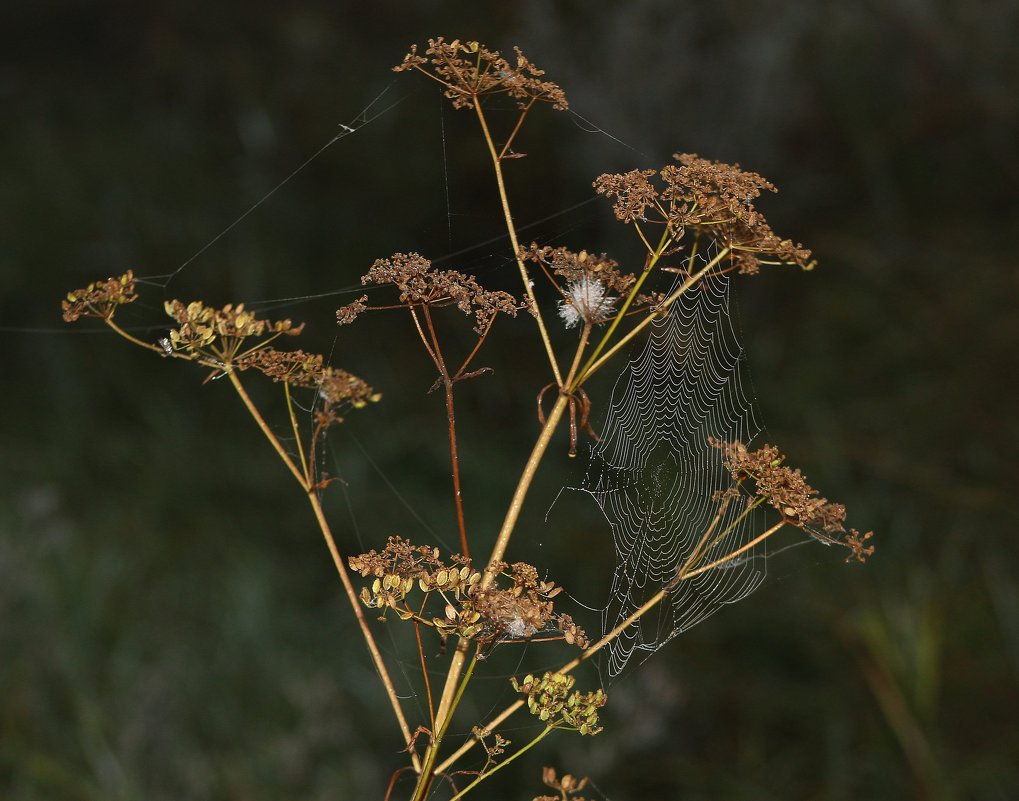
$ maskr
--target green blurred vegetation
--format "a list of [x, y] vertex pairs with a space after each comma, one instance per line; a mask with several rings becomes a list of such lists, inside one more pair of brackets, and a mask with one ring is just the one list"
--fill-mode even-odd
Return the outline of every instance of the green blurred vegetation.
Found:
[[[765, 274], [740, 286], [739, 315], [761, 409], [772, 437], [828, 496], [848, 504], [853, 525], [878, 531], [879, 554], [863, 569], [821, 549], [795, 549], [771, 560], [769, 582], [751, 599], [687, 633], [610, 690], [606, 732], [593, 740], [555, 737], [534, 761], [488, 785], [485, 797], [528, 798], [540, 792], [540, 764], [594, 777], [596, 799], [1005, 799], [1019, 797], [1019, 571], [1017, 567], [1015, 355], [1019, 342], [1014, 234], [1019, 228], [1018, 7], [1013, 2], [690, 4], [643, 0], [603, 9], [584, 4], [305, 3], [274, 7], [245, 4], [11, 3], [0, 10], [0, 26], [12, 36], [1, 59], [0, 329], [6, 361], [0, 443], [0, 794], [4, 800], [378, 798], [400, 757], [393, 725], [320, 540], [296, 490], [225, 386], [94, 332], [60, 328], [58, 300], [67, 290], [132, 267], [140, 275], [170, 274], [387, 89], [374, 110], [397, 106], [332, 148], [173, 279], [169, 293], [216, 303], [298, 297], [352, 286], [374, 258], [409, 249], [440, 257], [500, 235], [493, 191], [470, 119], [442, 107], [433, 90], [389, 72], [410, 43], [441, 33], [521, 48], [565, 89], [580, 119], [548, 112], [533, 120], [512, 175], [519, 221], [538, 220], [586, 200], [597, 173], [660, 164], [676, 149], [740, 163], [771, 178], [783, 192], [763, 205], [777, 231], [812, 246], [822, 267], [810, 275]], [[309, 323], [310, 344], [384, 391], [384, 403], [354, 416], [332, 440], [346, 487], [333, 490], [330, 506], [346, 552], [378, 545], [388, 533], [453, 540], [441, 399], [425, 393], [433, 378], [408, 331], [381, 317], [336, 335], [332, 312], [346, 294], [274, 309]], [[497, 330], [507, 351], [485, 350], [496, 374], [472, 383], [461, 404], [467, 520], [483, 539], [492, 536], [534, 434], [535, 346], [526, 320]], [[547, 460], [516, 546], [588, 604], [601, 602], [612, 547], [593, 519], [553, 498], [578, 468], [558, 452]], [[523, 234], [624, 257], [635, 252], [604, 204], [590, 203]], [[443, 262], [510, 287], [504, 242], [494, 242]], [[152, 286], [132, 320], [142, 327], [160, 319], [161, 291]], [[516, 655], [503, 654], [490, 671], [512, 671]]]

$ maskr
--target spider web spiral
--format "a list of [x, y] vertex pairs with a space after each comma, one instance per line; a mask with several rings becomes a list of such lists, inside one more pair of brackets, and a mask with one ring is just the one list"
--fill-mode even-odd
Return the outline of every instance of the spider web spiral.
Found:
[[[610, 525], [617, 558], [610, 595], [601, 615], [604, 636], [668, 584], [697, 547], [720, 507], [714, 496], [732, 486], [732, 479], [722, 465], [720, 450], [710, 446], [708, 439], [752, 441], [761, 431], [742, 384], [743, 349], [732, 326], [729, 310], [729, 278], [718, 274], [701, 282], [677, 300], [666, 317], [654, 322], [644, 348], [624, 367], [613, 388], [600, 440], [593, 446], [581, 489], [595, 500]], [[678, 583], [661, 602], [609, 645], [608, 672], [614, 678], [637, 652], [647, 658], [670, 639], [707, 618], [721, 606], [742, 599], [758, 587], [765, 577], [764, 544], [743, 553], [739, 559]], [[759, 510], [749, 512], [738, 498], [728, 505], [713, 531], [723, 533], [701, 564], [734, 551], [761, 531]]]

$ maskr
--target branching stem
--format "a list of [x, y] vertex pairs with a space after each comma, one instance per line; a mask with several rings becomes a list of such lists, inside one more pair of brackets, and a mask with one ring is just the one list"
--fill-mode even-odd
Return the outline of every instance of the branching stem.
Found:
[[421, 770], [418, 754], [411, 749], [412, 739], [411, 732], [404, 715], [395, 688], [364, 614], [360, 600], [355, 590], [324, 513], [311, 476], [300, 472], [247, 393], [236, 372], [231, 370], [227, 373], [234, 388], [256, 423], [305, 492], [329, 551], [379, 676], [389, 700], [408, 748], [416, 771]]
[[[427, 795], [436, 772], [434, 768], [439, 749], [446, 731], [451, 721], [453, 713], [458, 705], [471, 678], [477, 662], [477, 651], [469, 663], [447, 712], [443, 715], [441, 708], [437, 718], [438, 729], [433, 731], [433, 739], [426, 750], [424, 763], [421, 769], [417, 786], [411, 801], [422, 801]], [[468, 641], [461, 641], [465, 646]]]
[[530, 308], [536, 320], [545, 349], [556, 383], [563, 386], [562, 375], [529, 278], [526, 267], [521, 257], [519, 244], [506, 190], [502, 169], [502, 155], [497, 151], [478, 97], [473, 103], [491, 159], [495, 175], [502, 208], [510, 242], [526, 293], [530, 302]]
[[540, 733], [526, 745], [521, 748], [511, 756], [500, 762], [491, 770], [480, 775], [466, 787], [451, 798], [450, 801], [458, 801], [481, 782], [490, 777], [522, 755], [536, 745], [556, 728], [551, 726], [546, 726], [544, 730]]
[[427, 304], [422, 309], [431, 342], [430, 353], [440, 373], [441, 380], [444, 388], [447, 416], [447, 425], [455, 508], [462, 554], [466, 559], [470, 556], [464, 515], [458, 453], [453, 391], [454, 381], [447, 368], [429, 308]]

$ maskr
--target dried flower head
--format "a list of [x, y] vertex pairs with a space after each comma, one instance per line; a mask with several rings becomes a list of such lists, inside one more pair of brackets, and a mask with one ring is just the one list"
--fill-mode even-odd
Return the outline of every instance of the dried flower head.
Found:
[[498, 733], [478, 726], [472, 726], [472, 735], [480, 742], [490, 760], [504, 753], [506, 747], [513, 742]]
[[[544, 767], [542, 771], [542, 780], [545, 785], [560, 792], [560, 797], [545, 796], [539, 797], [553, 801], [557, 801], [580, 792], [587, 784], [589, 779], [585, 777], [578, 779], [570, 774], [565, 774], [560, 778], [553, 767]], [[577, 798], [572, 801], [585, 801], [581, 798]], [[539, 801], [538, 797], [533, 801]]]
[[862, 561], [874, 551], [873, 546], [864, 547], [863, 541], [872, 537], [872, 532], [861, 537], [854, 529], [843, 539], [846, 511], [844, 505], [829, 502], [807, 483], [800, 470], [783, 465], [785, 458], [777, 448], [768, 444], [751, 452], [744, 443], [738, 441], [726, 442], [709, 437], [709, 444], [721, 451], [723, 464], [735, 481], [751, 480], [754, 485], [754, 496], [763, 498], [781, 513], [787, 523], [804, 529], [811, 536], [826, 544], [838, 544], [850, 549], [853, 557]]
[[[552, 582], [541, 580], [534, 566], [521, 562], [510, 565], [500, 562], [495, 563], [496, 580], [483, 589], [480, 573], [471, 567], [470, 560], [460, 555], [452, 556], [452, 565], [445, 564], [436, 549], [425, 546], [415, 546], [400, 537], [391, 537], [382, 552], [371, 551], [349, 559], [350, 568], [365, 577], [373, 577], [372, 585], [363, 588], [360, 595], [366, 607], [382, 609], [393, 608], [402, 619], [412, 617], [420, 623], [433, 627], [442, 635], [453, 635], [488, 645], [507, 640], [527, 640], [539, 633], [558, 631], [567, 643], [586, 649], [589, 643], [586, 633], [566, 614], [555, 615], [553, 600], [563, 590]], [[399, 606], [415, 586], [427, 596], [420, 606], [420, 614], [411, 612], [406, 605]], [[441, 612], [430, 617], [423, 616], [427, 600], [433, 593], [442, 600]]]
[[689, 229], [704, 234], [730, 248], [731, 269], [748, 274], [757, 273], [762, 264], [793, 264], [809, 270], [814, 266], [810, 251], [791, 241], [777, 236], [754, 204], [764, 190], [777, 191], [773, 185], [757, 173], [742, 170], [739, 166], [704, 159], [692, 154], [676, 153], [674, 157], [678, 164], [665, 165], [661, 170], [635, 170], [620, 174], [603, 174], [593, 182], [596, 192], [612, 199], [615, 217], [623, 222], [666, 226], [673, 242], [679, 241]]
[[245, 339], [266, 335], [298, 335], [303, 329], [303, 324], [295, 326], [289, 319], [273, 322], [259, 318], [252, 312], [245, 309], [244, 304], [228, 304], [221, 308], [210, 307], [198, 300], [185, 304], [177, 299], [164, 303], [165, 312], [178, 323], [178, 327], [169, 331], [169, 340], [174, 351], [183, 351], [190, 354], [212, 356], [226, 363], [239, 353], [241, 345]]
[[661, 218], [668, 218], [665, 211], [659, 204], [659, 192], [649, 180], [658, 173], [654, 169], [634, 170], [620, 174], [602, 174], [593, 183], [596, 193], [614, 199], [613, 210], [617, 219], [623, 222], [630, 223], [638, 221], [647, 221], [646, 213], [649, 208], [655, 208]]
[[339, 325], [344, 325], [352, 323], [358, 316], [369, 308], [367, 295], [362, 295], [355, 301], [337, 310], [337, 321]]
[[[520, 249], [519, 258], [539, 265], [558, 288], [563, 298], [559, 305], [559, 313], [567, 328], [582, 322], [596, 324], [603, 322], [613, 313], [615, 304], [618, 299], [610, 294], [625, 295], [638, 279], [632, 274], [622, 274], [618, 268], [618, 263], [604, 254], [596, 255], [584, 250], [577, 253], [565, 247], [540, 246], [534, 242], [528, 247]], [[565, 279], [565, 286], [560, 286], [553, 276]]]
[[[497, 581], [484, 588], [479, 587], [472, 594], [472, 604], [485, 621], [492, 638], [528, 639], [552, 625], [557, 628], [553, 600], [563, 590], [552, 582], [539, 580], [537, 569], [523, 561], [510, 565], [499, 562], [491, 567], [501, 579], [510, 579], [509, 586], [503, 586]], [[587, 642], [580, 629], [580, 637], [574, 636], [574, 642]]]
[[415, 546], [409, 541], [397, 536], [390, 536], [381, 553], [373, 550], [358, 556], [350, 557], [348, 561], [351, 569], [365, 577], [370, 576], [381, 577], [387, 574], [394, 574], [404, 578], [417, 579], [429, 573], [429, 571], [443, 566], [438, 548], [426, 546]]
[[546, 272], [551, 271], [552, 275], [562, 277], [568, 282], [576, 282], [586, 278], [604, 283], [610, 291], [620, 294], [626, 294], [636, 281], [636, 276], [631, 273], [621, 273], [618, 268], [618, 263], [604, 254], [594, 254], [584, 250], [576, 253], [565, 247], [540, 246], [535, 242], [528, 247], [522, 247], [519, 254], [521, 259], [540, 265]]
[[861, 535], [856, 529], [850, 529], [846, 535], [844, 541], [845, 545], [850, 549], [851, 553], [846, 559], [847, 562], [854, 560], [861, 562], [865, 562], [868, 557], [872, 555], [875, 549], [873, 545], [866, 546], [865, 542], [874, 536], [873, 532], [869, 531]]
[[417, 45], [413, 45], [400, 64], [393, 69], [397, 72], [417, 70], [436, 80], [445, 87], [445, 96], [451, 100], [455, 108], [473, 108], [481, 96], [505, 94], [514, 99], [522, 110], [528, 108], [536, 102], [548, 102], [557, 110], [568, 109], [568, 102], [562, 89], [554, 83], [542, 80], [544, 72], [533, 65], [518, 48], [514, 48], [516, 63], [512, 64], [497, 51], [491, 50], [475, 41], [462, 42], [458, 39], [447, 41], [442, 37], [429, 40], [425, 55], [419, 55]]
[[347, 403], [356, 408], [361, 408], [369, 402], [377, 402], [381, 397], [363, 380], [339, 368], [323, 366], [323, 355], [308, 353], [302, 350], [280, 351], [270, 347], [263, 347], [244, 355], [235, 364], [238, 369], [255, 369], [277, 382], [285, 381], [292, 386], [316, 389], [324, 403], [330, 406], [337, 406]]
[[[515, 299], [508, 292], [485, 290], [475, 278], [453, 270], [431, 270], [431, 261], [414, 252], [406, 254], [398, 253], [388, 259], [379, 259], [361, 279], [362, 284], [392, 285], [399, 289], [399, 302], [410, 307], [425, 305], [436, 306], [452, 303], [465, 314], [474, 314], [478, 334], [484, 333], [498, 312], [515, 316], [518, 309]], [[356, 301], [337, 310], [338, 324], [348, 324], [369, 308], [366, 295]]]
[[136, 282], [131, 270], [117, 278], [110, 277], [106, 280], [90, 283], [87, 287], [69, 292], [61, 304], [64, 322], [73, 322], [82, 317], [92, 317], [110, 320], [119, 306], [133, 302], [138, 296], [135, 291]]

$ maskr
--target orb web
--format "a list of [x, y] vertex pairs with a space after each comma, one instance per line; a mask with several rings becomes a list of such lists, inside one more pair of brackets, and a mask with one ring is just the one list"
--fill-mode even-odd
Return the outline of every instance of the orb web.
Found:
[[[734, 485], [710, 439], [751, 441], [762, 431], [744, 388], [743, 367], [744, 353], [729, 316], [729, 278], [717, 275], [708, 277], [678, 299], [665, 317], [654, 322], [645, 345], [631, 358], [614, 385], [599, 441], [593, 445], [581, 490], [592, 496], [610, 525], [617, 558], [609, 597], [602, 611], [602, 633], [606, 635], [669, 584], [694, 551], [721, 508], [716, 495]], [[723, 605], [742, 599], [758, 587], [766, 575], [763, 543], [730, 562], [677, 583], [658, 605], [621, 633], [609, 646], [608, 675], [617, 676], [635, 655], [649, 656], [673, 637], [705, 619]], [[702, 565], [737, 550], [761, 531], [761, 513], [737, 499], [725, 506], [712, 531], [713, 545]]]

